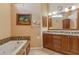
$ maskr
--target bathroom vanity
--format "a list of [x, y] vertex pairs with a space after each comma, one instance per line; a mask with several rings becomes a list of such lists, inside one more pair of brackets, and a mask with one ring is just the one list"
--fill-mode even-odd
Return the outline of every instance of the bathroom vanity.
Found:
[[[49, 8], [46, 10], [44, 10], [48, 12], [46, 13], [50, 15], [44, 15], [43, 14], [42, 21], [42, 27], [43, 31], [42, 29], [43, 37], [43, 47], [46, 48], [59, 52], [66, 54], [79, 54], [79, 8], [76, 8], [76, 9], [72, 11], [73, 10], [70, 10], [66, 12], [61, 11], [63, 10], [64, 9], [60, 7], [60, 9], [63, 9], [60, 11], [57, 10], [59, 9], [57, 9], [54, 11], [54, 9], [51, 7], [56, 6], [56, 7], [60, 6], [60, 4], [57, 5], [59, 6], [57, 6], [54, 4], [49, 4]], [[57, 11], [59, 12], [56, 12], [55, 16], [56, 15], [62, 15], [62, 17], [60, 17], [54, 16], [53, 12], [54, 12]], [[64, 6], [62, 5], [62, 7], [66, 7]], [[70, 7], [67, 8], [72, 9]], [[43, 17], [45, 16], [45, 18]]]
[[55, 31], [51, 32], [53, 31], [49, 31], [47, 32], [43, 32], [43, 47], [54, 51], [60, 52], [66, 54], [79, 54], [79, 32], [77, 31], [78, 32], [74, 31], [76, 32], [71, 31], [73, 32], [69, 31]]

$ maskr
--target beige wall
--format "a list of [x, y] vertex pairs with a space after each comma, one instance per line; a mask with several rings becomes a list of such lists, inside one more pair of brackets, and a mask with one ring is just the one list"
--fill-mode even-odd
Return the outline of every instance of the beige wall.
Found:
[[5, 38], [10, 37], [11, 33], [11, 24], [10, 26], [11, 20], [11, 13], [10, 4], [0, 4], [0, 39], [1, 39]]
[[48, 4], [46, 3], [42, 3], [41, 6], [42, 12], [42, 16], [48, 16]]
[[[31, 38], [31, 47], [42, 47], [41, 33], [41, 27], [39, 26], [37, 26], [32, 23], [32, 25], [24, 25], [26, 26], [20, 25], [16, 25], [16, 13], [22, 13], [17, 9], [16, 8], [14, 4], [12, 6], [12, 36], [30, 36]], [[34, 20], [38, 20], [40, 23], [41, 18], [40, 14], [41, 10], [41, 9], [39, 10], [37, 9], [41, 7], [39, 5], [41, 4], [37, 5], [39, 4], [35, 5], [37, 7], [34, 7], [35, 8], [34, 11], [40, 11], [35, 14], [33, 11], [31, 11], [31, 13], [28, 11], [31, 15], [32, 13], [32, 22]], [[32, 5], [33, 6], [33, 4], [31, 5], [25, 4], [30, 7], [26, 10], [31, 10]], [[24, 12], [27, 14], [27, 11]], [[32, 10], [34, 9], [32, 7]], [[39, 16], [40, 18], [38, 18]], [[26, 6], [26, 8], [27, 8], [27, 7]]]

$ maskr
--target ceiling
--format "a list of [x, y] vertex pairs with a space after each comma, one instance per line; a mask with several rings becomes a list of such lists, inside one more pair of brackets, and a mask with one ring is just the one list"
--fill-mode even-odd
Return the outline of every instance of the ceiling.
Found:
[[70, 7], [74, 5], [79, 5], [76, 3], [51, 3], [47, 6], [49, 6], [49, 11], [52, 12], [56, 10], [61, 7], [63, 8], [61, 9], [64, 9], [68, 7]]
[[39, 3], [17, 3], [16, 5], [15, 3], [16, 9], [17, 9], [19, 13], [33, 13], [37, 14], [41, 11], [40, 10], [41, 7]]

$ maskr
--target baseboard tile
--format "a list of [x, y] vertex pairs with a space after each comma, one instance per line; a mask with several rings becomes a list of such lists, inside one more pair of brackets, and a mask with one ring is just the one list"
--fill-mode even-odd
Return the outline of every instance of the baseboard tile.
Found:
[[33, 47], [30, 49], [42, 49], [44, 47]]

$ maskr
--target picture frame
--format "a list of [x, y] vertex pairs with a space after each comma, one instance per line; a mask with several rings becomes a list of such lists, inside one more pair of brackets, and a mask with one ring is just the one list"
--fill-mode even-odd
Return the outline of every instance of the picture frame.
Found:
[[17, 25], [31, 25], [31, 21], [32, 15], [30, 14], [16, 14], [17, 18], [16, 21]]

